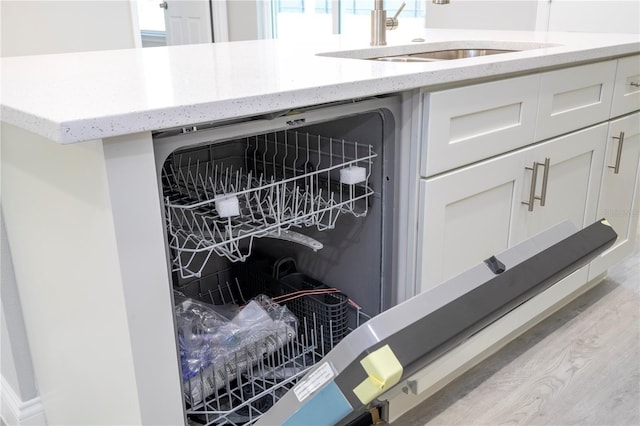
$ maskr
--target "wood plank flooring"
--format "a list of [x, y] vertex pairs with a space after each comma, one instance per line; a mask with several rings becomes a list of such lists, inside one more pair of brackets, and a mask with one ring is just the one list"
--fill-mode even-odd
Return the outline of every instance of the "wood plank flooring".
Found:
[[610, 269], [606, 280], [556, 313], [456, 380], [435, 395], [394, 422], [394, 426], [434, 425], [640, 425], [640, 253], [637, 242], [634, 254], [618, 265]]

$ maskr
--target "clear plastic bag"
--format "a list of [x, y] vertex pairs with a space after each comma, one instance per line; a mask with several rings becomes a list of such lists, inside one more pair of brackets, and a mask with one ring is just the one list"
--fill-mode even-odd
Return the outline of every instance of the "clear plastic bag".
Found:
[[[242, 308], [231, 306], [218, 307], [176, 294], [176, 316], [181, 364], [186, 396], [192, 405], [200, 402], [218, 389], [228, 384], [233, 378], [254, 366], [264, 355], [274, 352], [295, 337], [297, 326], [297, 319], [286, 307], [278, 305], [265, 295], [259, 295]], [[237, 313], [229, 320], [224, 314], [233, 313], [237, 308]]]
[[211, 306], [196, 300], [176, 295], [176, 318], [179, 349], [180, 353], [182, 374], [185, 379], [193, 377], [203, 368], [211, 364], [212, 358], [212, 346], [213, 341], [210, 337], [215, 334], [219, 328], [228, 322], [226, 318], [217, 313]]

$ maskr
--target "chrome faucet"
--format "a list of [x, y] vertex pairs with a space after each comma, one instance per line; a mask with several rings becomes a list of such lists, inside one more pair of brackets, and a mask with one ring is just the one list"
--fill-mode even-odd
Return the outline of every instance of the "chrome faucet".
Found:
[[[386, 9], [384, 11], [383, 0], [374, 0], [374, 8], [371, 12], [371, 46], [381, 46], [386, 45], [386, 30], [392, 30], [398, 28], [398, 17], [406, 4], [405, 2], [402, 3], [396, 13], [392, 18], [387, 18], [386, 13]], [[431, 0], [435, 4], [449, 4], [449, 0]]]

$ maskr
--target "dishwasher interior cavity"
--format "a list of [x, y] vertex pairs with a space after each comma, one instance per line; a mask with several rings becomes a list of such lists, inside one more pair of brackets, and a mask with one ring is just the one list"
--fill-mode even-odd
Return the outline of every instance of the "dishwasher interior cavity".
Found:
[[176, 327], [176, 346], [180, 361], [185, 413], [189, 424], [253, 424], [345, 336], [364, 321], [390, 307], [395, 290], [393, 248], [396, 139], [399, 105], [398, 98], [382, 98], [296, 111], [224, 124], [199, 126], [156, 133], [154, 137], [158, 173], [164, 205], [167, 257], [171, 267]]

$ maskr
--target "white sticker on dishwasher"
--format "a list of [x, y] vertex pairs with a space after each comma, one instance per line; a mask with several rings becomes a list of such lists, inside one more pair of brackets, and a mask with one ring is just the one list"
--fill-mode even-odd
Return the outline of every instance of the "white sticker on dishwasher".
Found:
[[316, 369], [295, 386], [293, 390], [300, 403], [304, 401], [308, 396], [331, 380], [335, 375], [334, 370], [328, 362], [325, 362]]

